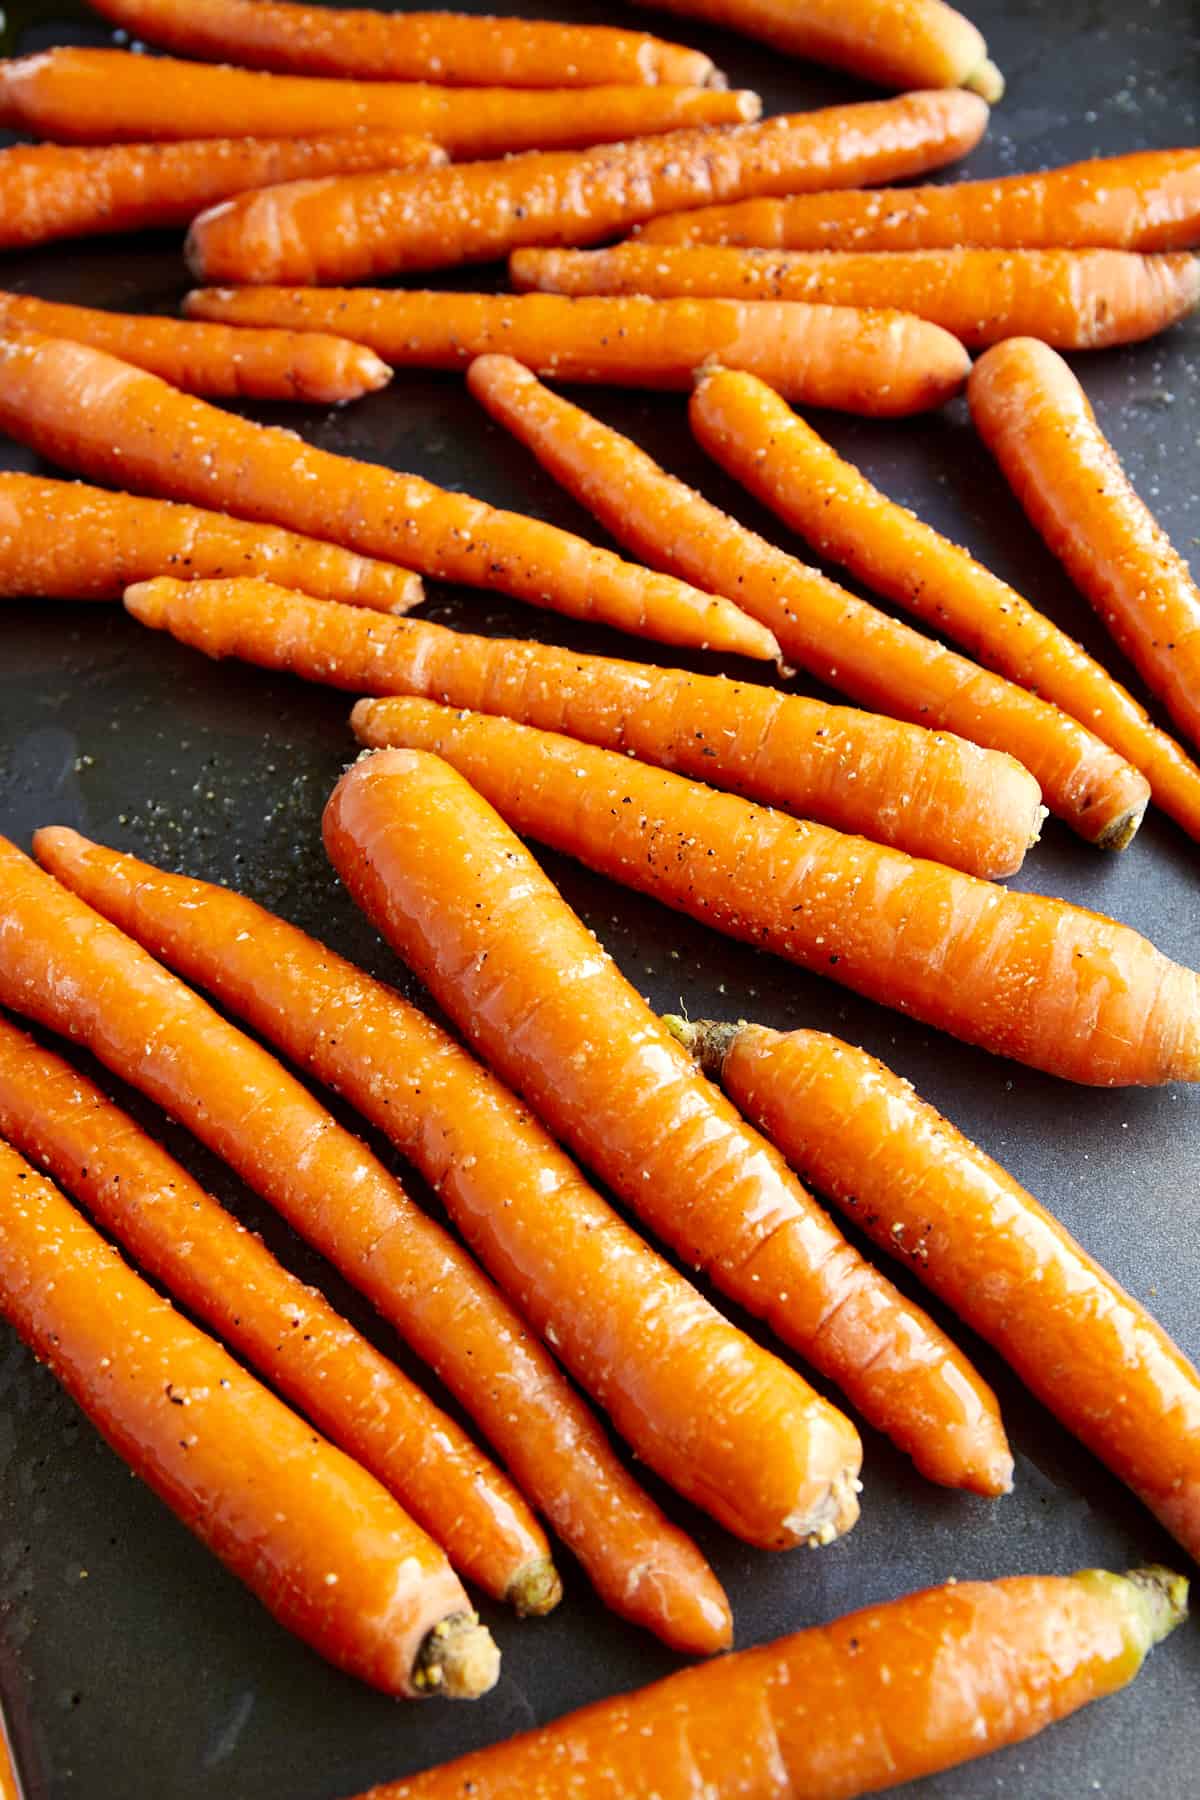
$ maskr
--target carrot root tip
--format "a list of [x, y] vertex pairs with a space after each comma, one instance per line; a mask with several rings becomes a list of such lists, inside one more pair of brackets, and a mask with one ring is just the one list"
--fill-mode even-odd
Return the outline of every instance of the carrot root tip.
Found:
[[851, 1468], [842, 1470], [831, 1482], [824, 1497], [802, 1515], [797, 1514], [786, 1521], [787, 1526], [795, 1535], [796, 1540], [812, 1550], [827, 1547], [852, 1529], [860, 1516], [859, 1495], [863, 1486]]
[[968, 90], [977, 94], [990, 105], [994, 105], [1003, 97], [1006, 85], [1004, 76], [996, 64], [989, 59], [985, 60], [963, 80], [962, 86]]
[[419, 1693], [465, 1699], [479, 1697], [495, 1686], [500, 1671], [500, 1652], [490, 1634], [474, 1613], [455, 1613], [438, 1622], [426, 1636], [418, 1654], [412, 1674], [412, 1686]]
[[1144, 803], [1141, 807], [1130, 809], [1119, 815], [1112, 821], [1096, 841], [1097, 847], [1106, 850], [1120, 851], [1127, 848], [1135, 836], [1144, 817], [1146, 807]]
[[505, 1597], [520, 1616], [544, 1616], [555, 1609], [562, 1597], [561, 1581], [552, 1561], [543, 1557], [526, 1564], [514, 1577], [507, 1588]]

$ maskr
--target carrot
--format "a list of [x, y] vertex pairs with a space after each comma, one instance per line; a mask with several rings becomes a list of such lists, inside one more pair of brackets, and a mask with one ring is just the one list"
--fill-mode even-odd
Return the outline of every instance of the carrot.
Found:
[[795, 250], [904, 250], [967, 247], [1049, 249], [1094, 247], [1148, 252], [1185, 250], [1200, 244], [1200, 149], [1146, 151], [1089, 161], [1045, 171], [953, 184], [845, 194], [795, 194], [787, 199], [757, 199], [738, 205], [710, 207], [656, 219], [644, 227], [643, 237], [656, 242], [712, 242]]
[[1194, 1558], [1200, 1556], [1200, 1373], [1144, 1309], [1015, 1180], [913, 1092], [912, 1087], [871, 1056], [822, 1032], [667, 1019], [670, 1027], [752, 1123], [781, 1150], [803, 1179], [811, 1181], [1002, 1354], [1027, 1385], [1082, 1442], [1137, 1493]]
[[674, 1486], [743, 1538], [766, 1548], [830, 1541], [854, 1523], [861, 1447], [850, 1425], [791, 1371], [729, 1324], [617, 1217], [516, 1099], [451, 1038], [397, 994], [252, 902], [217, 886], [180, 877], [60, 831], [55, 839], [54, 868], [82, 898], [186, 978], [198, 982], [301, 1065], [335, 1088], [393, 1139], [443, 1198], [452, 1219], [522, 1312], [611, 1416], [638, 1455]]
[[861, 1611], [702, 1668], [686, 1670], [632, 1694], [602, 1701], [555, 1722], [416, 1776], [375, 1787], [359, 1800], [594, 1800], [633, 1800], [652, 1792], [656, 1800], [689, 1800], [700, 1794], [758, 1800], [845, 1800], [955, 1766], [1033, 1736], [1050, 1723], [1124, 1686], [1136, 1675], [1147, 1652], [1186, 1617], [1187, 1582], [1160, 1568], [1119, 1576], [1092, 1570], [1069, 1577], [1019, 1577], [991, 1582], [955, 1582]]
[[[1075, 720], [872, 607], [750, 531], [664, 471], [638, 446], [543, 386], [507, 357], [486, 357], [472, 363], [467, 383], [488, 410], [526, 444], [548, 471], [618, 539], [649, 563], [726, 595], [774, 630], [786, 658], [860, 702], [916, 723], [944, 727], [979, 745], [1010, 751], [1038, 779], [1049, 807], [1086, 838], [1111, 846], [1129, 842], [1146, 803], [1146, 785]], [[816, 807], [795, 806], [782, 790], [725, 781], [710, 767], [673, 761], [668, 765], [763, 800], [981, 874], [1002, 874], [999, 841], [995, 863], [971, 862], [930, 838], [921, 849], [911, 828], [920, 805], [903, 804], [904, 838]], [[527, 722], [576, 734], [575, 725], [529, 716]], [[893, 787], [892, 806], [914, 790], [902, 780]], [[493, 711], [485, 698], [462, 697], [462, 703]], [[890, 811], [883, 794], [876, 795], [881, 818]]]
[[514, 828], [734, 937], [746, 940], [975, 1044], [1071, 1080], [1104, 1087], [1200, 1079], [1200, 975], [1170, 961], [1136, 932], [1112, 920], [1048, 897], [1005, 889], [935, 863], [764, 809], [676, 774], [507, 720], [451, 711], [421, 700], [392, 701], [388, 710], [389, 741], [436, 751], [470, 780]]
[[157, 378], [78, 344], [12, 331], [0, 339], [0, 424], [53, 459], [91, 475], [171, 498], [222, 507], [243, 518], [275, 523], [443, 578], [502, 591], [537, 605], [662, 640], [772, 659], [779, 655], [773, 635], [729, 603], [642, 569], [550, 525], [438, 487], [426, 480], [310, 447], [289, 432], [257, 424], [182, 394]]
[[319, 1436], [142, 1280], [43, 1176], [0, 1139], [0, 1312], [55, 1375], [116, 1452], [286, 1627], [335, 1665], [390, 1694], [414, 1696], [434, 1690], [472, 1698], [495, 1685], [499, 1656], [440, 1549], [371, 1476]]
[[0, 151], [0, 249], [20, 248], [65, 238], [157, 228], [184, 227], [205, 208], [251, 188], [292, 179], [374, 169], [399, 169], [445, 162], [445, 152], [427, 140], [389, 131], [304, 139], [264, 140], [243, 137], [162, 144], [132, 144], [94, 147], [18, 146]]
[[421, 603], [425, 593], [419, 577], [394, 565], [358, 556], [342, 548], [269, 526], [252, 524], [203, 509], [4, 470], [0, 475], [0, 595], [112, 601], [120, 599], [128, 584], [166, 572], [188, 578], [217, 578], [239, 573], [269, 576], [306, 593], [398, 615]]
[[305, 320], [304, 330], [337, 328], [397, 366], [456, 368], [496, 348], [554, 379], [688, 390], [696, 370], [711, 361], [753, 371], [794, 400], [876, 416], [900, 416], [941, 404], [962, 386], [971, 362], [963, 346], [940, 328], [904, 313], [733, 299], [658, 299], [635, 296], [573, 298], [542, 294], [524, 295], [255, 287], [195, 291], [185, 303], [190, 318], [226, 320], [226, 326]]
[[[545, 1512], [614, 1610], [693, 1650], [720, 1647], [728, 1640], [728, 1613], [719, 1587], [696, 1550], [627, 1475], [591, 1414], [523, 1323], [454, 1241], [414, 1206], [397, 1181], [274, 1060], [61, 885], [0, 839], [0, 870], [6, 902], [0, 921], [0, 1002], [70, 1036], [189, 1127], [341, 1269], [438, 1374], [499, 1449], [521, 1489]], [[59, 840], [53, 832], [39, 836], [40, 853], [52, 860]], [[535, 1592], [544, 1591], [544, 1563], [537, 1574]]]
[[235, 1221], [178, 1163], [84, 1076], [0, 1017], [0, 1134], [84, 1204], [101, 1225], [196, 1317], [223, 1338], [329, 1438], [387, 1488], [448, 1556], [454, 1568], [499, 1600], [514, 1595], [525, 1611], [549, 1612], [562, 1594], [545, 1542], [516, 1491], [455, 1423], [312, 1289], [285, 1270], [257, 1237]]
[[464, 88], [371, 81], [357, 82], [280, 75], [70, 46], [0, 63], [0, 121], [12, 128], [67, 143], [106, 143], [252, 134], [264, 137], [307, 136], [364, 129], [398, 131], [433, 137], [453, 157], [493, 157], [520, 150], [578, 147], [698, 125], [718, 125], [757, 119], [762, 108], [757, 94], [707, 88], [623, 85], [518, 91], [510, 87]]
[[1128, 658], [1194, 744], [1200, 741], [1200, 592], [1184, 560], [1132, 486], [1074, 374], [1054, 351], [1029, 339], [1014, 339], [987, 355], [971, 388], [971, 417], [1029, 517]]
[[496, 258], [523, 244], [594, 243], [664, 211], [758, 194], [787, 193], [886, 179], [951, 161], [979, 140], [989, 116], [984, 102], [964, 93], [930, 93], [773, 118], [761, 123], [676, 132], [583, 151], [547, 152], [431, 172], [298, 182], [215, 207], [195, 220], [188, 241], [189, 266], [201, 280], [328, 284]]

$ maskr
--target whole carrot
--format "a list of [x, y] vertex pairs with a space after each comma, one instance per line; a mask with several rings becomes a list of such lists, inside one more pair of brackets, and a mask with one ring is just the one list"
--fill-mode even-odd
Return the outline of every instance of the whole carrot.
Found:
[[[499, 1448], [518, 1485], [547, 1515], [613, 1609], [693, 1651], [720, 1648], [728, 1641], [729, 1617], [723, 1594], [694, 1545], [669, 1523], [621, 1466], [594, 1418], [526, 1327], [452, 1238], [414, 1206], [396, 1180], [273, 1059], [63, 886], [0, 839], [0, 871], [6, 903], [0, 921], [0, 1002], [75, 1039], [195, 1132], [341, 1269], [438, 1374]], [[41, 854], [53, 859], [56, 834], [41, 835]], [[545, 1592], [543, 1564], [536, 1567], [535, 1593]]]
[[752, 1123], [776, 1144], [799, 1174], [829, 1196], [880, 1246], [907, 1264], [916, 1276], [997, 1349], [1059, 1420], [1136, 1492], [1193, 1557], [1200, 1557], [1200, 1373], [1145, 1310], [1004, 1170], [874, 1057], [819, 1031], [781, 1033], [760, 1026], [671, 1019], [666, 1022]]
[[963, 385], [971, 362], [962, 345], [939, 327], [905, 313], [734, 299], [657, 299], [638, 296], [572, 298], [546, 294], [504, 295], [409, 291], [254, 287], [195, 291], [185, 303], [190, 317], [238, 325], [305, 321], [304, 330], [337, 328], [397, 366], [456, 368], [496, 348], [556, 380], [689, 389], [696, 370], [713, 361], [753, 371], [789, 397], [811, 404], [878, 416], [900, 416], [941, 404]]
[[144, 1282], [43, 1176], [0, 1139], [0, 1312], [52, 1371], [111, 1446], [284, 1625], [335, 1665], [390, 1694], [414, 1696], [433, 1691], [469, 1698], [487, 1691], [496, 1681], [500, 1657], [441, 1551], [373, 1477], [323, 1439]]
[[736, 938], [744, 939], [972, 1043], [1074, 1081], [1107, 1087], [1200, 1079], [1200, 975], [1169, 960], [1129, 927], [1056, 899], [1006, 889], [951, 869], [759, 807], [673, 773], [504, 719], [452, 711], [416, 699], [389, 703], [389, 740], [435, 751], [469, 779], [513, 827]]
[[12, 330], [0, 339], [0, 424], [60, 463], [104, 479], [170, 498], [221, 507], [243, 518], [274, 523], [442, 578], [498, 590], [538, 605], [659, 639], [773, 659], [779, 651], [772, 634], [729, 603], [642, 569], [550, 525], [435, 486], [422, 479], [310, 447], [288, 431], [266, 427], [184, 395], [155, 377], [86, 346]]
[[83, 1075], [0, 1017], [0, 1134], [86, 1206], [95, 1219], [194, 1315], [225, 1340], [328, 1437], [387, 1488], [449, 1557], [453, 1567], [500, 1601], [515, 1595], [524, 1611], [549, 1612], [562, 1594], [541, 1533], [514, 1487], [447, 1415], [313, 1290], [283, 1268], [257, 1237], [238, 1223], [178, 1163]]
[[1200, 593], [1187, 565], [1131, 485], [1074, 374], [1053, 350], [1030, 339], [1014, 339], [989, 353], [971, 387], [971, 416], [1029, 517], [1147, 684], [1194, 743], [1200, 742]]
[[327, 284], [493, 259], [523, 244], [587, 244], [610, 237], [658, 213], [718, 200], [855, 185], [947, 163], [977, 142], [987, 122], [987, 106], [973, 95], [951, 92], [912, 95], [727, 127], [676, 132], [578, 152], [548, 152], [413, 175], [402, 174], [297, 182], [217, 206], [196, 219], [187, 243], [190, 267], [201, 280]]

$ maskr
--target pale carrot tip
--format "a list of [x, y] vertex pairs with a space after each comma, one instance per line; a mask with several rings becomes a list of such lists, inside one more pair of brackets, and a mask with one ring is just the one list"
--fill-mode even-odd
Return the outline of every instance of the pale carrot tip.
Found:
[[371, 351], [366, 351], [360, 363], [360, 372], [364, 392], [380, 391], [391, 382], [393, 373], [390, 367]]
[[1128, 1572], [1126, 1579], [1139, 1590], [1146, 1608], [1146, 1622], [1151, 1645], [1161, 1641], [1188, 1617], [1189, 1582], [1186, 1577], [1161, 1566], [1153, 1565]]
[[127, 611], [141, 622], [153, 626], [160, 622], [164, 611], [161, 592], [156, 579], [130, 585], [124, 592], [123, 603]]
[[983, 63], [966, 78], [962, 85], [969, 91], [976, 93], [990, 105], [994, 105], [1003, 97], [1006, 85], [1004, 76], [995, 63], [986, 58]]
[[507, 1589], [505, 1597], [514, 1607], [519, 1616], [545, 1616], [557, 1606], [562, 1597], [561, 1579], [549, 1558], [541, 1557], [527, 1564], [514, 1576]]
[[1129, 809], [1112, 820], [1102, 833], [1095, 841], [1098, 848], [1115, 851], [1125, 850], [1133, 840], [1145, 815], [1146, 802], [1139, 807]]
[[459, 1613], [442, 1620], [428, 1633], [418, 1654], [412, 1675], [412, 1686], [419, 1693], [444, 1695], [449, 1698], [477, 1698], [495, 1686], [500, 1670], [500, 1652], [490, 1634], [473, 1613]]

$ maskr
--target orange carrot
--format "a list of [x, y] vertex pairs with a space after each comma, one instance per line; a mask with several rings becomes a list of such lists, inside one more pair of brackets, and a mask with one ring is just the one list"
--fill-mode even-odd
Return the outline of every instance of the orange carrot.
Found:
[[406, 1779], [374, 1787], [358, 1800], [463, 1800], [632, 1800], [652, 1792], [657, 1800], [690, 1800], [700, 1794], [758, 1800], [845, 1800], [955, 1766], [1032, 1737], [1049, 1724], [1129, 1683], [1149, 1650], [1186, 1617], [1187, 1582], [1158, 1568], [1120, 1577], [1101, 1571], [947, 1585], [864, 1610], [705, 1667], [683, 1671], [638, 1692], [604, 1701], [502, 1743]]
[[281, 181], [367, 170], [396, 170], [445, 162], [445, 153], [430, 141], [391, 131], [288, 140], [228, 139], [74, 148], [51, 145], [21, 145], [0, 151], [0, 249], [19, 248], [64, 238], [155, 228], [184, 227], [203, 209], [250, 189]]
[[[1086, 835], [1114, 834], [1120, 842], [1122, 814], [1135, 826], [1149, 786], [1156, 802], [1191, 833], [1200, 837], [1200, 771], [1171, 737], [1153, 725], [1143, 707], [1071, 638], [967, 552], [887, 498], [763, 385], [741, 375], [717, 373], [701, 381], [691, 403], [692, 430], [711, 456], [808, 539], [825, 559], [842, 562], [860, 579], [960, 643], [971, 655], [1060, 708], [1106, 744], [1146, 779], [1137, 784], [1119, 761], [1065, 764]], [[1043, 763], [1052, 739], [1041, 726], [1042, 757], [1033, 754], [1031, 743], [1015, 738], [1010, 746], [1037, 775], [1052, 802], [1057, 786]]]
[[[522, 1490], [544, 1511], [615, 1610], [651, 1627], [678, 1646], [710, 1650], [728, 1641], [728, 1614], [721, 1591], [696, 1550], [625, 1473], [592, 1415], [526, 1327], [456, 1243], [413, 1205], [397, 1181], [272, 1058], [56, 881], [0, 839], [0, 871], [6, 903], [0, 921], [0, 1002], [70, 1036], [188, 1126], [336, 1264], [429, 1363], [499, 1448]], [[53, 861], [60, 834], [39, 833], [40, 854]]]
[[176, 503], [111, 492], [82, 484], [5, 471], [0, 472], [0, 596], [35, 596], [70, 599], [119, 600], [128, 584], [166, 572], [184, 578], [217, 578], [237, 574], [269, 576], [306, 593], [393, 614], [406, 613], [424, 598], [423, 583], [415, 574], [291, 532]]
[[[1041, 822], [1037, 784], [1018, 763], [945, 736], [767, 688], [584, 655], [526, 642], [470, 637], [421, 621], [386, 622], [256, 581], [180, 583], [163, 578], [128, 589], [126, 607], [136, 618], [216, 657], [228, 655], [362, 693], [412, 695], [497, 713], [593, 742], [958, 866], [991, 874], [1014, 872]], [[354, 727], [370, 746], [389, 743], [387, 700], [359, 705]]]
[[284, 1625], [335, 1665], [390, 1694], [413, 1696], [436, 1690], [465, 1698], [487, 1691], [498, 1677], [499, 1656], [440, 1549], [369, 1474], [323, 1439], [144, 1282], [48, 1181], [0, 1139], [0, 1312], [52, 1371], [112, 1447]]
[[503, 719], [452, 711], [418, 699], [389, 705], [388, 738], [440, 754], [464, 774], [515, 828], [732, 936], [749, 941], [966, 1040], [1069, 1079], [1103, 1087], [1200, 1079], [1200, 975], [1170, 961], [1137, 933], [1115, 921], [1045, 896], [1012, 891], [822, 826], [795, 820], [642, 763]]
[[[326, 850], [358, 904], [502, 1077], [524, 1093], [546, 1124], [682, 1257], [836, 1381], [872, 1423], [892, 1437], [930, 1479], [992, 1495], [1009, 1489], [1013, 1465], [992, 1394], [947, 1338], [853, 1250], [771, 1149], [703, 1078], [484, 798], [435, 756], [390, 749], [363, 759], [340, 781], [324, 813]], [[625, 759], [575, 746], [584, 758]]]
[[98, 351], [69, 342], [13, 331], [0, 339], [0, 424], [50, 458], [84, 473], [158, 495], [226, 509], [239, 517], [274, 523], [442, 578], [503, 591], [530, 603], [659, 639], [773, 659], [779, 651], [772, 634], [728, 603], [626, 562], [564, 531], [408, 475], [307, 446], [291, 432], [268, 428], [180, 393], [164, 382]]
[[581, 152], [547, 152], [431, 172], [298, 182], [215, 207], [194, 221], [187, 250], [193, 273], [203, 280], [326, 284], [495, 258], [522, 244], [586, 244], [602, 240], [658, 213], [718, 200], [846, 186], [940, 165], [974, 146], [989, 116], [984, 102], [961, 92], [914, 95], [771, 119], [762, 123], [675, 132]]
[[509, 262], [513, 287], [567, 295], [729, 296], [737, 299], [900, 309], [943, 327], [973, 349], [1024, 333], [1065, 349], [1094, 349], [1144, 339], [1176, 323], [1200, 303], [1200, 261], [1185, 253], [1150, 257], [1110, 250], [1007, 251], [978, 249], [901, 252], [778, 252], [717, 246], [660, 244], [632, 241], [597, 251], [515, 250]]
[[762, 105], [755, 93], [701, 88], [612, 85], [514, 92], [511, 87], [467, 88], [371, 81], [357, 82], [280, 75], [70, 46], [0, 63], [0, 121], [12, 128], [67, 143], [106, 143], [252, 134], [267, 138], [339, 133], [361, 129], [399, 131], [432, 137], [453, 157], [493, 157], [521, 150], [579, 147], [699, 125], [719, 125], [758, 119]]
[[961, 344], [939, 327], [904, 313], [733, 299], [571, 298], [545, 294], [507, 295], [411, 291], [251, 287], [195, 291], [185, 303], [190, 318], [228, 321], [225, 327], [305, 320], [304, 330], [337, 328], [397, 366], [456, 368], [496, 348], [556, 380], [688, 389], [697, 369], [712, 361], [753, 371], [793, 400], [877, 416], [900, 416], [941, 404], [962, 386], [971, 362]]
[[1132, 486], [1074, 374], [1053, 350], [1030, 339], [1014, 339], [986, 355], [971, 389], [971, 416], [1029, 517], [1123, 651], [1193, 743], [1200, 743], [1200, 592], [1184, 560]]
[[[467, 379], [476, 397], [534, 453], [545, 468], [619, 540], [647, 562], [735, 600], [775, 632], [785, 657], [863, 704], [915, 722], [953, 731], [978, 744], [1009, 751], [1038, 779], [1049, 807], [1088, 840], [1113, 848], [1130, 841], [1147, 800], [1145, 783], [1074, 719], [877, 610], [750, 531], [663, 470], [640, 447], [541, 385], [510, 358], [486, 357], [473, 362]], [[782, 791], [726, 781], [709, 766], [675, 759], [667, 765], [768, 802], [982, 874], [1000, 874], [1001, 867], [969, 862], [930, 841], [921, 850], [906, 824], [905, 839], [790, 801]], [[502, 708], [530, 723], [579, 735], [573, 718], [563, 724]], [[461, 695], [461, 703], [495, 711], [486, 696]], [[900, 782], [892, 796], [912, 791]], [[425, 690], [428, 698], [456, 698]], [[703, 394], [721, 387], [716, 377]]]
[[777, 249], [862, 251], [974, 247], [1048, 249], [1096, 247], [1148, 252], [1184, 250], [1200, 244], [1200, 149], [1143, 151], [1066, 166], [1048, 171], [953, 184], [846, 194], [818, 193], [710, 207], [659, 218], [645, 226], [642, 235], [649, 241], [726, 243]]

